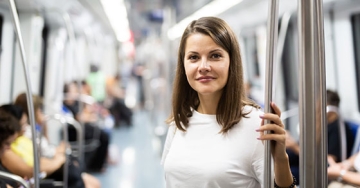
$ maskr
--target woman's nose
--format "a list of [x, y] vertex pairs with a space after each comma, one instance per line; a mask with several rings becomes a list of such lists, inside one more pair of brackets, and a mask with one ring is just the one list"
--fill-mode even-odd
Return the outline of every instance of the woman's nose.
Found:
[[211, 69], [210, 65], [207, 60], [207, 59], [204, 58], [204, 60], [203, 58], [200, 64], [199, 71], [202, 72], [207, 72], [211, 71]]

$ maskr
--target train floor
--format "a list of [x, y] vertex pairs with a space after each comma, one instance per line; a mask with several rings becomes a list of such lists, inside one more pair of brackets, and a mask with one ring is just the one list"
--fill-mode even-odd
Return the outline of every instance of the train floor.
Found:
[[164, 188], [165, 186], [163, 169], [160, 164], [161, 156], [161, 149], [162, 143], [159, 138], [154, 135], [153, 126], [151, 123], [149, 113], [142, 110], [134, 111], [133, 118], [133, 125], [130, 127], [124, 127], [114, 128], [111, 135], [111, 139], [110, 152], [112, 157], [115, 162], [114, 164], [108, 164], [105, 171], [101, 173], [93, 173], [101, 182], [103, 188]]

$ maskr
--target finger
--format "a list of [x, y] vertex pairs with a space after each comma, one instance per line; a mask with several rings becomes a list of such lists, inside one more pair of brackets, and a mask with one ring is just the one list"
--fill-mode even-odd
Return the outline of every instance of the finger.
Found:
[[[260, 135], [263, 135], [265, 133], [262, 131], [258, 131], [260, 129], [255, 130], [259, 132], [260, 132]], [[262, 119], [261, 124], [262, 127], [264, 124], [264, 119]], [[261, 128], [261, 127], [260, 126], [260, 128]]]
[[277, 124], [282, 127], [283, 127], [283, 124], [279, 116], [275, 114], [269, 113], [268, 113], [258, 116], [264, 120], [265, 119], [271, 121], [276, 124]]
[[279, 107], [273, 102], [270, 103], [270, 104], [276, 115], [277, 114], [280, 118], [281, 116], [281, 111]]
[[279, 126], [275, 124], [269, 124], [262, 126], [255, 131], [259, 132], [263, 132], [262, 133], [266, 131], [270, 131], [274, 133], [271, 134], [281, 134], [285, 136], [286, 138], [286, 130]]
[[261, 136], [257, 139], [260, 140], [264, 141], [266, 140], [270, 140], [275, 141], [281, 143], [283, 143], [285, 146], [285, 141], [286, 139], [284, 135], [274, 134], [266, 134]]

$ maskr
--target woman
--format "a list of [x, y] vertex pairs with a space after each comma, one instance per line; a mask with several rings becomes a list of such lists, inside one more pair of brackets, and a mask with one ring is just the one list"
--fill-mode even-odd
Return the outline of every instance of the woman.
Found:
[[[284, 126], [280, 119], [281, 110], [272, 102], [271, 106], [277, 114], [264, 114], [258, 110], [258, 106], [247, 98], [244, 91], [242, 63], [238, 43], [234, 33], [223, 20], [213, 17], [204, 17], [190, 23], [183, 33], [178, 54], [178, 61], [174, 86], [172, 106], [172, 114], [168, 120], [171, 125], [168, 132], [167, 140], [165, 144], [162, 161], [164, 166], [167, 187], [224, 187], [228, 188], [249, 187], [259, 187], [263, 184], [264, 158], [264, 147], [261, 141], [268, 140], [275, 141], [273, 153], [275, 180], [276, 187], [295, 187], [295, 182], [289, 168], [288, 157], [285, 151], [285, 133]], [[269, 120], [275, 123], [263, 125], [263, 120]], [[273, 131], [274, 134], [263, 135], [263, 131]]]
[[[9, 150], [10, 148], [11, 143], [15, 140], [17, 136], [17, 132], [21, 131], [21, 126], [20, 126], [18, 121], [11, 115], [7, 113], [4, 111], [0, 110], [0, 171], [4, 171], [4, 168], [2, 167], [1, 160], [5, 151]], [[8, 184], [6, 184], [7, 180], [4, 180], [0, 179], [0, 188], [8, 188], [12, 187]]]
[[[5, 105], [0, 107], [0, 110], [6, 111], [14, 116], [20, 121], [22, 128], [18, 133], [18, 137], [16, 139], [11, 145], [11, 149], [5, 152], [2, 158], [2, 163], [5, 168], [10, 172], [25, 178], [33, 177], [33, 153], [32, 142], [29, 138], [24, 136], [25, 131], [25, 127], [29, 126], [27, 123], [27, 117], [20, 107], [13, 105]], [[101, 188], [100, 182], [96, 178], [91, 175], [86, 173], [82, 173], [79, 165], [74, 162], [76, 161], [70, 161], [69, 164], [68, 187], [79, 188], [83, 187], [86, 188]], [[44, 157], [40, 157], [40, 171], [46, 173], [48, 179], [52, 179], [56, 181], [62, 181], [63, 177], [63, 166], [65, 163], [66, 157], [65, 153], [61, 153], [57, 152], [52, 158]]]

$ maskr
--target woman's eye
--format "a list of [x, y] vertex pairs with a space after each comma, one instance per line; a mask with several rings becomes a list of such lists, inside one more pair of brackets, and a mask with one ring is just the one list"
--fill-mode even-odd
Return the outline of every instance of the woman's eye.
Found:
[[213, 58], [217, 59], [221, 57], [221, 55], [219, 54], [213, 54], [212, 53], [211, 58]]
[[189, 55], [189, 59], [192, 60], [196, 60], [198, 57], [194, 55], [190, 56]]

